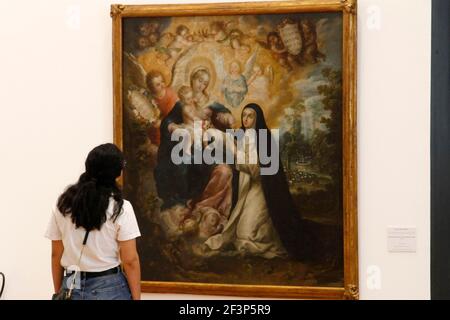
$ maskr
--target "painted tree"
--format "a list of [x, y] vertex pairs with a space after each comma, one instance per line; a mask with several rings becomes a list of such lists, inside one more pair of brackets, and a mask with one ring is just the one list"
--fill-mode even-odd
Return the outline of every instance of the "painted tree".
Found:
[[284, 153], [286, 160], [286, 169], [289, 171], [291, 168], [292, 161], [299, 158], [299, 156], [305, 148], [304, 144], [305, 144], [304, 138], [302, 134], [302, 114], [305, 110], [304, 101], [300, 100], [289, 108], [289, 112], [286, 114], [285, 118], [290, 128], [282, 137], [282, 152]]
[[327, 84], [317, 86], [317, 92], [323, 96], [322, 102], [324, 110], [329, 112], [329, 117], [322, 117], [321, 122], [326, 126], [326, 131], [320, 130], [316, 130], [313, 139], [312, 148], [314, 163], [321, 172], [328, 174], [333, 178], [334, 185], [340, 186], [342, 174], [342, 74], [340, 70], [334, 70], [330, 68], [323, 68], [322, 73], [323, 77], [327, 80]]

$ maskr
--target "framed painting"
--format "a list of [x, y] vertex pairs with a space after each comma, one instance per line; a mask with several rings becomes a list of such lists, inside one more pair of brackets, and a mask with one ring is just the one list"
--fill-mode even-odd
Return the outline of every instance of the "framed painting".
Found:
[[358, 299], [356, 139], [356, 0], [303, 0], [295, 1], [166, 5], [112, 5], [113, 33], [114, 141], [124, 152], [128, 164], [121, 179], [125, 197], [133, 204], [142, 235], [138, 242], [142, 270], [143, 292], [204, 294], [240, 296], [327, 299]]

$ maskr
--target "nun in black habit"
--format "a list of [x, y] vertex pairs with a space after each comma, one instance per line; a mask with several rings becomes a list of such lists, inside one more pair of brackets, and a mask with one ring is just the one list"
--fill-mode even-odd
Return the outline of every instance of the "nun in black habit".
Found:
[[[275, 174], [267, 175], [261, 175], [261, 168], [271, 164], [263, 165], [259, 156], [256, 164], [235, 164], [233, 180], [233, 208], [228, 222], [221, 233], [213, 236], [206, 240], [205, 244], [206, 252], [220, 252], [232, 247], [243, 255], [258, 256], [270, 259], [278, 257], [282, 258], [289, 257], [296, 260], [304, 258], [304, 249], [302, 223], [301, 215], [294, 204], [282, 165], [279, 162], [279, 167]], [[259, 155], [263, 152], [271, 157], [279, 157], [278, 144], [274, 143], [273, 138], [266, 124], [263, 111], [259, 105], [252, 103], [244, 107], [241, 117], [242, 127], [244, 131], [252, 128], [256, 130], [256, 137], [258, 141], [258, 131], [265, 128], [267, 133], [266, 145], [260, 146], [257, 140], [256, 146]]]

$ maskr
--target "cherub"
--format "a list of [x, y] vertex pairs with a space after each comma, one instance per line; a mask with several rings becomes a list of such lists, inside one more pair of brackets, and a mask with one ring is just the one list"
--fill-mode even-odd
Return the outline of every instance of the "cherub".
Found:
[[268, 65], [265, 69], [259, 65], [255, 65], [253, 69], [253, 73], [247, 82], [249, 91], [248, 98], [250, 101], [259, 100], [264, 101], [268, 101], [269, 98], [268, 93], [269, 89], [269, 85], [273, 80], [273, 71], [272, 66]]
[[144, 22], [140, 24], [139, 23], [138, 30], [139, 34], [144, 37], [146, 37], [152, 32], [152, 28], [153, 28], [150, 22]]
[[148, 38], [150, 45], [150, 46], [154, 46], [157, 45], [158, 42], [160, 38], [160, 36], [158, 32], [152, 32], [148, 37]]
[[223, 42], [227, 40], [228, 36], [227, 32], [226, 31], [227, 27], [230, 22], [219, 21], [215, 21], [210, 24], [210, 31], [204, 34], [206, 38], [214, 40], [218, 42]]
[[290, 71], [293, 69], [291, 63], [294, 59], [288, 52], [282, 41], [280, 36], [277, 32], [273, 31], [267, 34], [267, 42], [258, 41], [259, 44], [272, 52], [272, 56], [278, 61], [280, 65]]
[[137, 46], [139, 50], [143, 51], [150, 47], [151, 47], [151, 43], [148, 37], [142, 36], [137, 39]]
[[185, 232], [185, 223], [186, 219], [190, 216], [191, 211], [186, 207], [181, 205], [177, 205], [161, 212], [158, 223], [168, 238], [175, 238], [181, 235]]
[[310, 20], [303, 20], [299, 23], [302, 40], [302, 49], [300, 53], [301, 61], [304, 64], [309, 63], [316, 64], [320, 59], [325, 60], [326, 56], [321, 52], [319, 51], [317, 43], [317, 34], [316, 27], [315, 23]]
[[200, 221], [198, 224], [198, 234], [199, 238], [205, 240], [212, 236], [221, 232], [224, 228], [224, 223], [223, 219], [218, 211], [213, 208], [207, 207], [199, 209], [202, 213]]
[[230, 31], [229, 35], [230, 43], [230, 47], [240, 54], [248, 54], [251, 50], [250, 46], [242, 42], [244, 36], [243, 32], [238, 29], [234, 29]]
[[224, 228], [225, 223], [226, 219], [221, 216], [219, 212], [215, 209], [211, 207], [199, 207], [192, 211], [180, 224], [182, 230], [184, 234], [197, 234], [199, 239], [205, 240], [212, 236], [221, 232]]
[[176, 32], [176, 33], [172, 42], [168, 45], [168, 49], [170, 57], [171, 58], [175, 60], [181, 53], [183, 50], [189, 47], [194, 43], [193, 41], [193, 37], [190, 33], [190, 31], [188, 27], [182, 24], [177, 27]]
[[141, 36], [147, 36], [154, 32], [159, 32], [160, 23], [156, 21], [147, 21], [140, 24], [139, 23], [138, 30]]
[[160, 23], [156, 21], [151, 21], [149, 25], [150, 33], [159, 33], [159, 31]]
[[156, 21], [147, 22], [149, 21], [141, 23], [138, 27], [139, 39], [143, 39], [143, 38], [147, 39], [148, 42], [150, 46], [154, 46], [158, 41], [160, 37], [160, 33], [159, 31], [160, 23]]

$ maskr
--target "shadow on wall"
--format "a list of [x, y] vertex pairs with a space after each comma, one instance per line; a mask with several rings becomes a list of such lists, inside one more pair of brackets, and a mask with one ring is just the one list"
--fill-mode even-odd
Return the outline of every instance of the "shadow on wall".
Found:
[[1, 279], [0, 293], [0, 297], [1, 299], [4, 290], [5, 282], [5, 275], [1, 272], [0, 271], [0, 276], [2, 280]]

